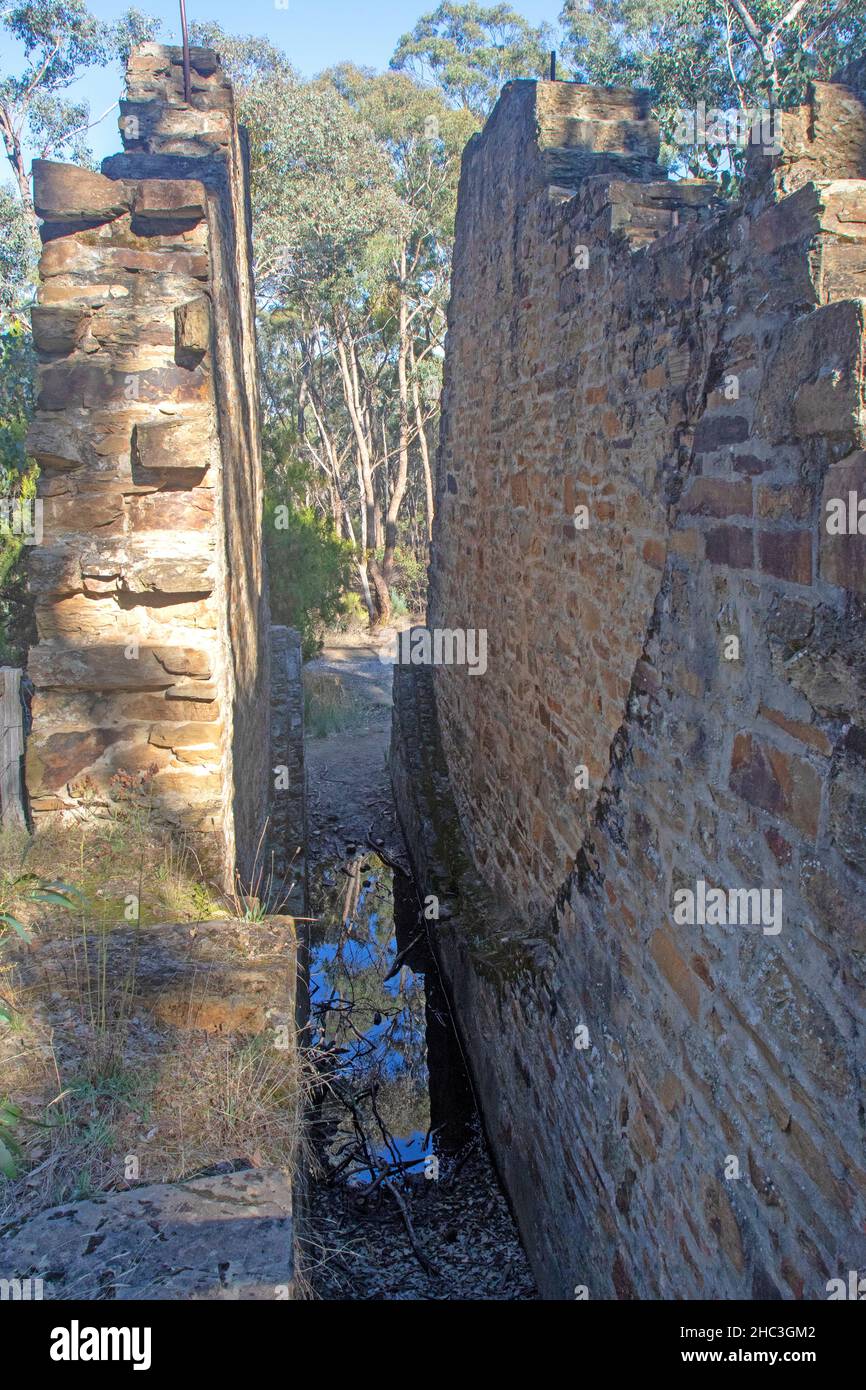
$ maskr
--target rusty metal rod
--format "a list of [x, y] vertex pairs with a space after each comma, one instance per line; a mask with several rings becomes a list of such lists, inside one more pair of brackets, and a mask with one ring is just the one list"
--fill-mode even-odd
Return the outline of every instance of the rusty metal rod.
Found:
[[188, 105], [191, 99], [190, 51], [187, 24], [185, 0], [180, 0], [181, 26], [182, 31], [183, 61], [184, 99]]

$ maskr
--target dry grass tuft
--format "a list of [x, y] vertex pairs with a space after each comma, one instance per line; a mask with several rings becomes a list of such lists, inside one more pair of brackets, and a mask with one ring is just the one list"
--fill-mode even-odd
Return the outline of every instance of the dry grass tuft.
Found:
[[[304, 1066], [291, 1036], [286, 1047], [275, 1047], [273, 1027], [255, 1035], [223, 1034], [169, 1024], [140, 1004], [133, 970], [109, 970], [107, 943], [120, 930], [134, 940], [156, 922], [198, 922], [226, 916], [225, 904], [201, 875], [194, 856], [135, 809], [95, 826], [46, 830], [34, 838], [11, 832], [0, 833], [0, 908], [26, 922], [35, 946], [0, 953], [0, 992], [16, 1010], [11, 1024], [0, 1024], [0, 1101], [8, 1095], [19, 1111], [14, 1138], [20, 1154], [18, 1177], [0, 1180], [0, 1221], [20, 1220], [56, 1203], [145, 1183], [170, 1182], [219, 1165], [262, 1165], [295, 1175], [301, 1158]], [[74, 910], [24, 900], [22, 873], [64, 880], [79, 892]], [[259, 931], [255, 922], [226, 930], [227, 947], [242, 966], [248, 963], [244, 942]], [[190, 982], [190, 1017], [202, 980]], [[53, 972], [42, 966], [53, 959]]]

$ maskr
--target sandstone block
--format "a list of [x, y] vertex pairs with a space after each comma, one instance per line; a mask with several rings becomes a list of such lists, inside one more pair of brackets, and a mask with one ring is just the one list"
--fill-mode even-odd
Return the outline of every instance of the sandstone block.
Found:
[[163, 224], [173, 228], [177, 223], [195, 224], [205, 216], [207, 195], [204, 186], [200, 181], [192, 179], [148, 180], [136, 186], [133, 201], [133, 211], [136, 221], [147, 223], [148, 229], [160, 230]]
[[84, 307], [69, 307], [46, 305], [34, 305], [30, 311], [34, 343], [41, 353], [69, 353], [79, 344], [87, 331], [89, 315]]
[[756, 406], [756, 429], [773, 443], [825, 434], [835, 440], [850, 440], [852, 449], [858, 446], [861, 427], [860, 370], [861, 343], [866, 329], [866, 309], [858, 300], [826, 305], [797, 319], [784, 333], [767, 372]]
[[38, 159], [33, 161], [34, 206], [38, 216], [48, 222], [72, 223], [76, 222], [93, 224], [112, 220], [128, 209], [130, 200], [125, 185], [79, 166]]
[[210, 346], [210, 301], [203, 295], [185, 304], [177, 307], [174, 312], [175, 324], [175, 360], [181, 365], [189, 367], [196, 366]]
[[680, 510], [688, 515], [703, 515], [720, 518], [731, 516], [752, 516], [752, 485], [745, 481], [731, 481], [709, 477], [698, 477], [693, 480], [681, 499]]
[[89, 728], [84, 730], [53, 733], [45, 737], [35, 736], [28, 740], [26, 760], [26, 776], [28, 788], [38, 796], [61, 789], [94, 763], [115, 743], [123, 737], [122, 730]]
[[79, 467], [88, 460], [88, 449], [79, 432], [71, 424], [67, 414], [59, 412], [56, 416], [40, 414], [33, 419], [28, 430], [26, 443], [28, 451], [36, 458], [41, 468], [69, 470]]
[[165, 690], [175, 683], [173, 667], [183, 671], [192, 665], [209, 674], [210, 660], [206, 653], [198, 650], [164, 646], [154, 649], [143, 646], [136, 649], [128, 645], [105, 646], [95, 645], [77, 650], [45, 641], [30, 650], [27, 669], [37, 688], [46, 689], [58, 688], [85, 691], [132, 691]]
[[700, 1011], [700, 987], [698, 981], [667, 930], [657, 929], [650, 938], [650, 953], [664, 978], [677, 995], [693, 1020], [697, 1022]]
[[739, 733], [735, 738], [732, 753], [730, 776], [730, 787], [751, 804], [774, 814], [789, 822], [811, 839], [816, 837], [821, 803], [821, 781], [814, 767], [802, 758], [790, 755], [748, 733]]
[[132, 435], [132, 452], [133, 466], [147, 474], [170, 476], [193, 473], [202, 475], [210, 464], [213, 436], [209, 420], [184, 418], [135, 424]]

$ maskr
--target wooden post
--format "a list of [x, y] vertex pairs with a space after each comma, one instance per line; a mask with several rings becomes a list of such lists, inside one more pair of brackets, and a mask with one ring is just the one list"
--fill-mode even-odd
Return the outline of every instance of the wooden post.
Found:
[[22, 669], [10, 667], [0, 667], [0, 818], [4, 827], [9, 825], [26, 826], [26, 821], [22, 798], [21, 771], [21, 760], [24, 750], [23, 715], [20, 694]]

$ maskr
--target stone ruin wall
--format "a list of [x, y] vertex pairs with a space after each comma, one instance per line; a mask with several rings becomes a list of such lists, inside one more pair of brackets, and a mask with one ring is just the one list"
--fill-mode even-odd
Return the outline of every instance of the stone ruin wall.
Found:
[[[593, 1298], [826, 1298], [826, 1280], [866, 1269], [863, 1030], [866, 977], [866, 575], [863, 537], [827, 534], [825, 502], [866, 491], [864, 372], [866, 297], [866, 112], [847, 88], [818, 84], [808, 107], [785, 118], [782, 156], [753, 159], [744, 202], [723, 205], [705, 183], [668, 181], [656, 162], [658, 135], [641, 95], [564, 83], [515, 82], [464, 155], [448, 334], [428, 625], [488, 631], [487, 670], [398, 668], [392, 768], [398, 803], [424, 893], [439, 893], [443, 910], [433, 931], [484, 1109], [485, 1123], [544, 1296], [570, 1299], [579, 1285]], [[674, 925], [674, 893], [701, 880], [714, 887], [782, 889], [783, 929]], [[739, 639], [739, 660], [724, 658], [730, 636]], [[729, 1155], [738, 1160], [740, 1179], [725, 1178]], [[576, 1047], [575, 1026], [588, 1029], [588, 1047]]]
[[191, 104], [184, 103], [181, 50], [147, 43], [131, 56], [120, 120], [125, 152], [103, 161], [102, 174], [41, 160], [34, 165], [35, 203], [42, 225], [41, 286], [32, 324], [40, 361], [37, 410], [28, 445], [40, 465], [44, 539], [31, 553], [30, 576], [39, 639], [27, 663], [35, 688], [26, 775], [33, 822], [58, 813], [69, 819], [105, 804], [114, 780], [150, 775], [158, 814], [189, 835], [205, 865], [232, 886], [235, 869], [247, 881], [264, 821], [270, 787], [268, 610], [261, 532], [262, 485], [246, 152], [229, 86], [212, 51], [192, 48]]

